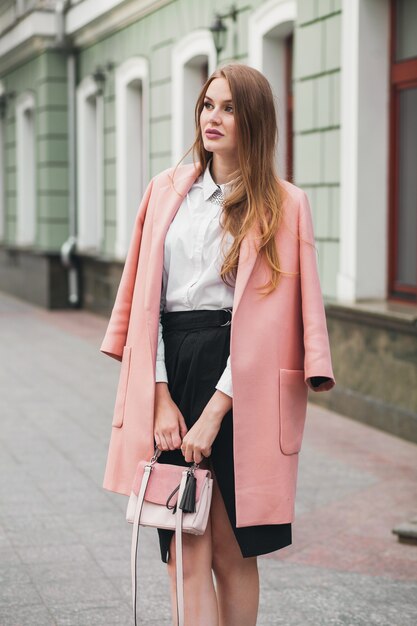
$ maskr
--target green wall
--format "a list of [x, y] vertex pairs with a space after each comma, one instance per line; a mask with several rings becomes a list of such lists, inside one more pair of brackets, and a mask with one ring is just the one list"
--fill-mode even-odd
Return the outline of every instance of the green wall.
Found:
[[5, 189], [6, 207], [5, 244], [14, 244], [16, 236], [16, 127], [15, 106], [19, 95], [31, 90], [35, 95], [36, 175], [36, 188], [37, 198], [36, 205], [37, 221], [35, 248], [48, 251], [58, 249], [68, 235], [67, 106], [66, 57], [54, 51], [47, 51], [15, 69], [2, 79], [6, 92], [14, 92], [14, 97], [8, 101], [6, 117], [4, 121], [6, 130], [5, 157]]
[[340, 85], [341, 63], [341, 0], [298, 0], [298, 17], [295, 35], [294, 68], [295, 113], [294, 118], [294, 177], [296, 184], [306, 191], [310, 199], [313, 215], [322, 288], [328, 298], [336, 297], [336, 280], [339, 264], [340, 160]]
[[[78, 70], [78, 80], [80, 81], [92, 72], [99, 65], [106, 66], [108, 62], [114, 63], [114, 68], [106, 72], [106, 81], [104, 91], [104, 120], [105, 145], [104, 168], [105, 190], [104, 210], [105, 214], [105, 235], [104, 252], [107, 256], [113, 252], [116, 233], [116, 202], [115, 93], [114, 76], [116, 67], [132, 56], [143, 56], [149, 60], [150, 79], [149, 84], [150, 92], [149, 167], [150, 177], [171, 166], [171, 55], [173, 47], [178, 41], [194, 30], [206, 28], [210, 25], [216, 10], [226, 13], [230, 7], [229, 3], [210, 0], [203, 3], [190, 0], [175, 0], [169, 4], [83, 50], [79, 57]], [[262, 3], [254, 1], [250, 4], [241, 0], [235, 3], [239, 12], [237, 26], [236, 48], [237, 52], [235, 59], [241, 62], [247, 62], [247, 22], [250, 11]], [[219, 61], [233, 60], [233, 40], [231, 35], [228, 40], [228, 47], [222, 52]]]
[[[294, 182], [308, 193], [312, 207], [323, 292], [327, 298], [335, 297], [339, 247], [340, 127], [340, 110], [341, 0], [298, 0], [298, 15], [294, 36]], [[209, 27], [215, 11], [226, 12], [230, 7], [229, 2], [210, 0], [198, 3], [193, 0], [175, 0], [130, 25], [82, 50], [77, 59], [78, 83], [99, 65], [106, 67], [110, 61], [114, 66], [107, 69], [104, 90], [104, 182], [105, 240], [103, 254], [111, 258], [114, 247], [116, 223], [115, 90], [114, 79], [116, 67], [132, 56], [144, 56], [149, 60], [150, 80], [149, 176], [171, 166], [171, 54], [175, 43], [194, 30]], [[36, 95], [37, 199], [37, 226], [36, 247], [46, 250], [58, 250], [68, 234], [67, 105], [66, 58], [64, 53], [49, 50], [1, 78], [7, 91], [15, 91], [17, 95], [30, 88]], [[13, 244], [15, 237], [16, 211], [16, 163], [14, 101], [8, 107], [6, 123], [6, 243]], [[229, 35], [228, 46], [218, 60], [222, 63], [232, 60], [248, 62], [248, 23], [251, 13], [264, 3], [260, 0], [245, 1], [239, 0], [236, 5], [239, 12], [235, 41]], [[237, 56], [232, 55], [236, 44]]]

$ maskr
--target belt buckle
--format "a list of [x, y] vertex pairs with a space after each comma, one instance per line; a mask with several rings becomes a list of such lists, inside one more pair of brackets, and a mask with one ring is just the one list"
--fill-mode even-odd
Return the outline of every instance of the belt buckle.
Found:
[[232, 311], [232, 309], [230, 308], [224, 308], [220, 310], [223, 310], [229, 312], [231, 316], [230, 320], [229, 320], [224, 324], [219, 325], [222, 327], [231, 325]]

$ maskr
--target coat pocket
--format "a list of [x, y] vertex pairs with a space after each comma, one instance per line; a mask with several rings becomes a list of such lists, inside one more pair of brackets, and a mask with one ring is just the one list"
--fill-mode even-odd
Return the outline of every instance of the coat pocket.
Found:
[[112, 424], [115, 427], [121, 427], [123, 423], [124, 417], [125, 405], [128, 382], [129, 377], [131, 354], [131, 347], [124, 346], [123, 350], [122, 361], [117, 391]]
[[303, 435], [307, 408], [308, 387], [304, 381], [305, 374], [304, 370], [300, 370], [280, 369], [279, 391], [280, 395], [280, 447], [283, 454], [290, 455], [300, 452]]

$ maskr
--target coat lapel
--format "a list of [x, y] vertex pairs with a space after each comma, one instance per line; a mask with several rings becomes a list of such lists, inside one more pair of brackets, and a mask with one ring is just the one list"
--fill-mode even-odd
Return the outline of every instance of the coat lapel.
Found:
[[[174, 183], [178, 193], [177, 195], [170, 184], [166, 185], [159, 189], [155, 202], [155, 210], [153, 216], [151, 239], [150, 255], [145, 288], [145, 308], [149, 324], [154, 323], [155, 317], [159, 318], [160, 295], [162, 282], [164, 247], [165, 238], [169, 227], [184, 198], [201, 171], [199, 164], [195, 166], [191, 164], [185, 167], [189, 170]], [[258, 233], [257, 228], [253, 227], [243, 239], [241, 243], [235, 287], [232, 318], [234, 317], [257, 258], [256, 241]]]

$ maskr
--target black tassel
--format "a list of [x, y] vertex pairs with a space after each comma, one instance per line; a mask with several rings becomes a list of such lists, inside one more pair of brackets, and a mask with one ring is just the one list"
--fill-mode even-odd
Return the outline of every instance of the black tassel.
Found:
[[196, 486], [197, 480], [193, 472], [189, 471], [187, 474], [187, 478], [186, 483], [181, 501], [179, 506], [183, 511], [184, 513], [191, 512], [195, 512], [196, 506]]

